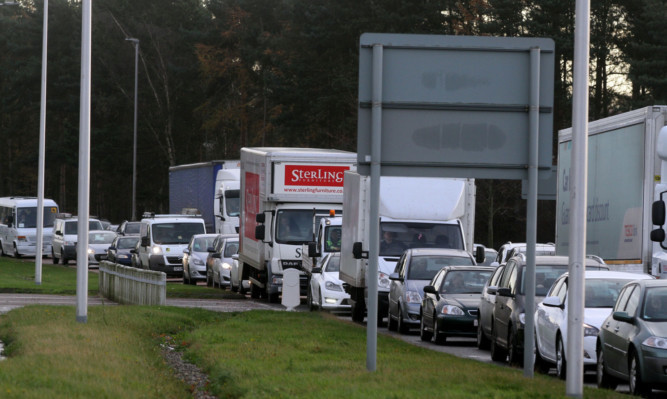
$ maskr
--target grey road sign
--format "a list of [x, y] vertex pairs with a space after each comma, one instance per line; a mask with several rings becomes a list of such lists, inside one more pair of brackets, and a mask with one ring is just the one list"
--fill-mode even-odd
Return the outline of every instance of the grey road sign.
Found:
[[379, 44], [383, 48], [381, 104], [381, 159], [382, 175], [408, 175], [514, 179], [527, 179], [531, 77], [531, 49], [539, 47], [539, 171], [547, 175], [551, 172], [552, 158], [552, 123], [554, 60], [554, 44], [551, 39], [389, 34], [368, 33], [361, 36], [360, 47], [358, 140], [358, 166], [361, 174], [369, 174], [372, 121], [372, 47]]

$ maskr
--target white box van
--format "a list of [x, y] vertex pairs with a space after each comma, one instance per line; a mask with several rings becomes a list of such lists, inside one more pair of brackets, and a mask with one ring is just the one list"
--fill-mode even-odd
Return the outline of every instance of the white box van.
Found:
[[146, 213], [141, 221], [140, 234], [140, 242], [138, 248], [132, 251], [137, 252], [140, 268], [164, 272], [169, 276], [181, 277], [183, 272], [183, 252], [193, 235], [206, 233], [205, 223], [203, 218], [199, 215], [188, 215], [172, 214], [156, 215], [152, 213]]

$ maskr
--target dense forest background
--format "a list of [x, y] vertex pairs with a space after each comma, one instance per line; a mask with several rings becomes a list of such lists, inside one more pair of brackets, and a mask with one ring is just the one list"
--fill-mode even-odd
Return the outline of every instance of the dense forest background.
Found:
[[[335, 148], [356, 151], [356, 127], [359, 35], [364, 32], [550, 37], [556, 44], [554, 139], [559, 129], [570, 126], [574, 17], [575, 0], [108, 0], [92, 2], [92, 87], [90, 213], [118, 222], [131, 217], [132, 148], [134, 104], [134, 47], [126, 38], [140, 39], [137, 168], [137, 211], [168, 211], [168, 166], [220, 159], [237, 159], [242, 146], [283, 146]], [[590, 119], [596, 119], [667, 100], [667, 7], [665, 0], [591, 0], [590, 77]], [[0, 5], [0, 196], [36, 194], [43, 11], [43, 1], [19, 0], [16, 5]], [[81, 36], [81, 1], [51, 0], [49, 4], [45, 195], [57, 201], [63, 211], [77, 212]], [[520, 181], [478, 181], [476, 241], [496, 248], [506, 240], [525, 241], [525, 202], [520, 197]], [[554, 240], [555, 202], [539, 201], [538, 241]]]

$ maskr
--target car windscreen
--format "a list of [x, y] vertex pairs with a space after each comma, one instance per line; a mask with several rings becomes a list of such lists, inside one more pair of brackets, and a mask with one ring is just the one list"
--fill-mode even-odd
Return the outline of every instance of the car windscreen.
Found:
[[340, 270], [340, 256], [334, 255], [332, 255], [326, 267], [325, 271], [328, 272], [339, 272]]
[[226, 244], [224, 251], [223, 257], [227, 258], [231, 258], [234, 255], [238, 253], [238, 249], [239, 245], [238, 242], [234, 241], [228, 241]]
[[473, 261], [470, 257], [450, 256], [413, 256], [410, 262], [407, 279], [410, 280], [432, 280], [436, 273], [444, 267], [447, 266], [460, 265], [462, 266], [473, 265]]
[[134, 248], [139, 240], [139, 236], [134, 236], [130, 237], [124, 237], [119, 239], [117, 243], [117, 248], [120, 249], [130, 249]]
[[454, 270], [446, 273], [445, 277], [440, 288], [440, 293], [453, 294], [481, 294], [484, 286], [493, 272], [492, 270]]
[[109, 244], [115, 239], [116, 235], [115, 233], [111, 232], [108, 233], [104, 232], [93, 232], [89, 233], [89, 244]]
[[644, 303], [642, 311], [642, 319], [653, 322], [663, 322], [667, 321], [667, 287], [650, 287], [646, 290]]
[[157, 244], [187, 244], [194, 234], [205, 234], [205, 226], [201, 223], [175, 222], [173, 223], [156, 223], [152, 225], [152, 229], [153, 241]]
[[208, 248], [213, 246], [213, 241], [215, 240], [215, 236], [209, 236], [205, 237], [199, 237], [195, 238], [192, 246], [192, 250], [196, 252], [206, 252]]
[[[546, 296], [550, 287], [559, 276], [568, 271], [568, 264], [562, 265], [536, 265], [535, 270], [535, 296]], [[524, 285], [525, 279], [526, 267], [525, 266], [521, 268], [521, 285], [520, 294], [525, 295], [525, 289]]]
[[630, 279], [585, 279], [585, 308], [613, 308], [619, 295], [621, 288], [628, 282], [633, 280]]
[[[17, 225], [18, 228], [36, 228], [37, 222], [36, 207], [22, 207], [16, 209]], [[57, 207], [45, 206], [43, 210], [43, 227], [53, 227], [56, 213], [57, 215]]]
[[140, 229], [141, 223], [139, 222], [132, 222], [126, 224], [124, 230], [124, 234], [128, 235], [131, 234], [138, 234], [140, 233]]

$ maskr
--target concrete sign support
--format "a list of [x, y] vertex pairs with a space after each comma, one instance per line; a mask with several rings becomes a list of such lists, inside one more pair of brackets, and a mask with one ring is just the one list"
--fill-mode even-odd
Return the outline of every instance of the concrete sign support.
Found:
[[[378, 273], [380, 176], [451, 177], [528, 180], [528, 197], [527, 230], [529, 289], [527, 301], [534, 297], [536, 222], [538, 190], [538, 177], [549, 178], [552, 173], [552, 134], [553, 82], [555, 58], [553, 40], [540, 38], [508, 38], [365, 33], [360, 38], [358, 143], [358, 173], [371, 177], [371, 198], [370, 219], [374, 227], [370, 232], [368, 273], [372, 276]], [[367, 370], [376, 370], [378, 302], [377, 279], [368, 277], [367, 340]], [[526, 317], [526, 329], [533, 333], [533, 313]], [[532, 355], [533, 335], [528, 333], [525, 346]], [[532, 356], [526, 363], [526, 375], [532, 376]]]

